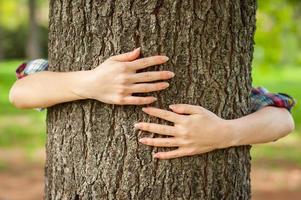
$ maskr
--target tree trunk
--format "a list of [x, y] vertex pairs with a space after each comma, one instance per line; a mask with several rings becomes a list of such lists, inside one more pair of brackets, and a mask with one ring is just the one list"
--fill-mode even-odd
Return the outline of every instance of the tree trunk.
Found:
[[28, 59], [35, 59], [40, 58], [41, 54], [40, 41], [39, 30], [37, 22], [36, 13], [36, 0], [28, 0], [29, 18], [29, 25], [28, 38], [26, 50], [26, 55]]
[[3, 34], [2, 27], [0, 24], [0, 60], [1, 62], [4, 58], [4, 54], [3, 41]]
[[[49, 44], [50, 71], [67, 71], [86, 70], [96, 67], [109, 56], [133, 50], [136, 47], [142, 47], [143, 57], [165, 53], [170, 59], [166, 64], [155, 67], [158, 71], [164, 69], [174, 71], [176, 76], [171, 82], [170, 89], [155, 94], [159, 100], [154, 106], [166, 109], [172, 103], [184, 103], [200, 105], [227, 119], [233, 119], [249, 113], [251, 81], [251, 66], [255, 25], [256, 0], [186, 0], [150, 0], [146, 1], [130, 0], [111, 0], [103, 1], [81, 0], [50, 0], [50, 40]], [[133, 129], [134, 122], [144, 120], [163, 123], [163, 121], [151, 118], [141, 112], [141, 106], [128, 106], [108, 105], [92, 100], [85, 100], [58, 105], [48, 109], [47, 118], [47, 149], [45, 199], [77, 199], [132, 200], [217, 199], [250, 199], [250, 146], [243, 146], [216, 151], [206, 154], [167, 160], [152, 159], [152, 152], [173, 150], [175, 148], [154, 148], [139, 143], [137, 139], [148, 133], [139, 133]]]

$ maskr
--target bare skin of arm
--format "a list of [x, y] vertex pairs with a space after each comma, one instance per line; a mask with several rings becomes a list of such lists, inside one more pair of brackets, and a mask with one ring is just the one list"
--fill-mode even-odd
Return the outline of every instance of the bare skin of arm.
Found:
[[294, 130], [294, 121], [290, 113], [287, 109], [268, 106], [246, 116], [236, 119], [226, 120], [219, 117], [210, 111], [200, 106], [196, 106], [185, 104], [170, 105], [171, 111], [164, 110], [151, 107], [143, 108], [144, 112], [152, 116], [160, 118], [174, 123], [173, 126], [141, 122], [135, 124], [135, 128], [146, 131], [171, 136], [167, 138], [142, 138], [138, 141], [146, 145], [161, 147], [178, 147], [177, 149], [166, 152], [158, 152], [154, 154], [154, 158], [164, 159], [168, 159], [185, 156], [189, 156], [208, 152], [216, 149], [220, 149], [235, 146], [272, 142], [287, 135]]
[[[154, 56], [145, 58], [137, 59], [140, 54], [140, 47], [131, 52], [110, 57], [99, 66], [92, 70], [72, 72], [54, 72], [46, 71], [34, 73], [16, 81], [10, 91], [10, 102], [19, 108], [45, 108], [60, 103], [83, 99], [94, 99], [108, 104], [131, 105], [136, 105], [149, 104], [157, 100], [153, 96], [139, 97], [132, 96], [133, 93], [146, 93], [166, 89], [170, 84], [161, 80], [167, 80], [173, 77], [174, 73], [170, 71], [154, 71], [150, 72], [136, 73], [137, 70], [143, 69], [148, 67], [165, 63], [169, 58], [165, 56]], [[162, 81], [154, 83], [152, 81]]]
[[[166, 56], [155, 56], [139, 59], [140, 49], [137, 49], [131, 52], [111, 57], [93, 70], [72, 72], [53, 72], [47, 71], [35, 73], [27, 76], [15, 82], [10, 92], [10, 100], [17, 108], [44, 108], [60, 103], [83, 99], [95, 99], [102, 102], [110, 104], [129, 105], [136, 105], [149, 104], [157, 100], [153, 96], [139, 97], [131, 96], [135, 93], [145, 93], [162, 90], [166, 89], [170, 84], [161, 80], [167, 80], [173, 77], [175, 73], [168, 71], [158, 71], [138, 73], [135, 71], [152, 66], [165, 63], [168, 59]], [[249, 144], [264, 143], [274, 141], [284, 136], [293, 131], [294, 127], [294, 122], [289, 112], [284, 108], [280, 108], [268, 106], [246, 116], [237, 119], [227, 120], [221, 118], [203, 107], [184, 104], [170, 105], [170, 111], [149, 107], [142, 110], [148, 114], [173, 122], [174, 126], [146, 123], [142, 122], [135, 124], [135, 128], [147, 131], [170, 136], [169, 138], [145, 138], [140, 140], [141, 143], [152, 146], [169, 147], [179, 147], [175, 150], [166, 152], [158, 152], [154, 156], [160, 159], [167, 159], [204, 153], [217, 149]], [[153, 81], [161, 81], [154, 84]]]

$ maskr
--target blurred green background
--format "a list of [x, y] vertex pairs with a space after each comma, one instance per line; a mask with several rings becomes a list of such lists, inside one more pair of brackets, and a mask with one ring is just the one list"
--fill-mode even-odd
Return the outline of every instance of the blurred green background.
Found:
[[[299, 104], [301, 100], [301, 0], [259, 0], [258, 2], [256, 42], [254, 55], [253, 68], [253, 86], [263, 86], [273, 92], [281, 92], [286, 93], [294, 97], [298, 101], [292, 112], [296, 125], [296, 130], [287, 137], [274, 143], [253, 146], [252, 151], [253, 162], [255, 167], [255, 173], [261, 169], [265, 170], [272, 175], [272, 170], [280, 170], [278, 174], [284, 170], [287, 178], [288, 169], [295, 169], [299, 172], [297, 181], [301, 181], [301, 133], [301, 108]], [[10, 163], [3, 155], [16, 149], [24, 155], [24, 163], [36, 161], [36, 152], [44, 148], [45, 144], [45, 116], [46, 112], [39, 112], [35, 110], [20, 110], [13, 107], [8, 100], [8, 96], [9, 90], [15, 80], [15, 70], [18, 65], [25, 60], [41, 57], [47, 59], [48, 5], [48, 1], [44, 0], [0, 0], [0, 114], [0, 173], [9, 173]], [[285, 195], [295, 191], [295, 187], [284, 188], [276, 190], [286, 191]], [[259, 189], [254, 194], [266, 194]], [[272, 196], [278, 192], [268, 190]], [[301, 189], [297, 182], [297, 189]], [[255, 185], [253, 189], [260, 188]], [[264, 198], [259, 195], [257, 199]], [[2, 197], [0, 188], [0, 199]], [[38, 157], [40, 160], [44, 158]]]

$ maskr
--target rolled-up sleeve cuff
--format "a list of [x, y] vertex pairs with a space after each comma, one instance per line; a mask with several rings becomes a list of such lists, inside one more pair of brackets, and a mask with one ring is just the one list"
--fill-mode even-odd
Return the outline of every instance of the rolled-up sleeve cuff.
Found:
[[[30, 74], [31, 74], [42, 71], [47, 71], [48, 69], [48, 61], [43, 59], [36, 59], [28, 62], [25, 62], [20, 65], [19, 66], [16, 70], [16, 77], [17, 79], [21, 79]], [[45, 108], [36, 108], [36, 110], [41, 111], [45, 110]]]
[[22, 63], [16, 70], [16, 75], [17, 79], [20, 79], [30, 74], [31, 74], [42, 71], [47, 71], [48, 69], [48, 61], [43, 59], [36, 59], [34, 60], [30, 60], [32, 61]]
[[251, 97], [251, 112], [254, 112], [266, 106], [272, 106], [286, 108], [290, 113], [291, 111], [291, 109], [295, 106], [296, 102], [296, 100], [294, 98], [287, 94], [283, 93], [273, 93], [269, 92], [266, 88], [260, 87], [256, 88], [252, 88]]

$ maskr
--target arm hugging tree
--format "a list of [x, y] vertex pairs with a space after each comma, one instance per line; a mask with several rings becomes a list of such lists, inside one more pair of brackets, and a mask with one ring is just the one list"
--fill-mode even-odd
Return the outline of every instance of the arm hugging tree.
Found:
[[[122, 0], [102, 1], [66, 0], [60, 1], [50, 0], [50, 17], [49, 66], [51, 71], [68, 71], [85, 70], [97, 66], [109, 56], [128, 51], [141, 46], [143, 55], [166, 54], [171, 60], [157, 68], [174, 71], [176, 76], [171, 83], [170, 89], [155, 94], [158, 100], [153, 106], [167, 109], [169, 104], [182, 103], [201, 105], [227, 120], [249, 114], [249, 96], [251, 88], [251, 65], [253, 50], [253, 40], [255, 28], [256, 0], [227, 0], [223, 1], [201, 0], [154, 0], [144, 1]], [[62, 104], [49, 108], [47, 115], [47, 150], [45, 199], [205, 199], [250, 199], [250, 163], [249, 146], [238, 147], [215, 151], [207, 154], [168, 160], [160, 160], [152, 158], [152, 153], [159, 149], [140, 144], [137, 139], [141, 137], [132, 125], [140, 120], [159, 122], [140, 111], [142, 106], [120, 106], [104, 104], [93, 100], [86, 100]]]

